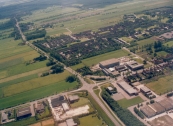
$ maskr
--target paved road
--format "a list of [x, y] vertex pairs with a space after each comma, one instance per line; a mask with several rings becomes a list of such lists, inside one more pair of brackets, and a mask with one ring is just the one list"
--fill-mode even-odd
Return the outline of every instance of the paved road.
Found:
[[[81, 75], [70, 68], [69, 67], [65, 67], [66, 71], [67, 70], [71, 73], [77, 75], [77, 76], [81, 82], [83, 84], [81, 88], [75, 91], [82, 90], [87, 90], [98, 104], [99, 104], [102, 109], [108, 116], [114, 124], [116, 126], [121, 126], [117, 120], [115, 120], [115, 119], [112, 115], [103, 104], [97, 96], [93, 91], [93, 87], [96, 85], [87, 84], [89, 83], [85, 82]], [[21, 30], [18, 22], [16, 18], [17, 25], [16, 23], [16, 25], [22, 37], [22, 38], [26, 43], [26, 44], [35, 49], [39, 52], [40, 52], [49, 58], [51, 57], [45, 52], [40, 49], [39, 49], [34, 45], [26, 41], [26, 37], [24, 35]], [[52, 57], [50, 58], [53, 58], [56, 62], [57, 60]], [[49, 98], [43, 98], [45, 99], [40, 99], [42, 100], [47, 99]], [[63, 94], [65, 94], [70, 92], [67, 92]], [[51, 97], [53, 97], [52, 95]]]

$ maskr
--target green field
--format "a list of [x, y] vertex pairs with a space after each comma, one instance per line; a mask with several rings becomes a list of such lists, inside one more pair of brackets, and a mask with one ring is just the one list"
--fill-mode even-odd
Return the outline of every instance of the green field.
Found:
[[136, 42], [140, 45], [138, 46], [141, 46], [154, 43], [155, 41], [153, 37], [151, 38], [146, 39]]
[[98, 64], [99, 62], [113, 58], [117, 58], [125, 56], [129, 55], [127, 54], [129, 53], [123, 50], [118, 50], [116, 51], [115, 51], [103, 54], [89, 58], [82, 60], [82, 64], [81, 62], [80, 64], [70, 67], [75, 70], [79, 68], [81, 68], [85, 66], [92, 66]]
[[156, 81], [154, 81], [150, 83], [146, 84], [146, 86], [159, 95], [161, 93], [162, 94], [167, 93], [167, 92], [172, 90], [173, 88], [173, 74], [172, 73], [164, 77], [160, 78]]
[[84, 117], [80, 118], [79, 117], [80, 125], [78, 126], [106, 126], [103, 121], [98, 118], [97, 115], [91, 115], [87, 116]]
[[143, 102], [143, 101], [139, 96], [135, 98], [134, 98], [127, 100], [129, 99], [124, 99], [117, 101], [119, 105], [123, 108], [128, 108], [129, 107], [137, 104]]
[[171, 47], [173, 46], [173, 41], [168, 41], [170, 42], [167, 42], [163, 45]]
[[156, 53], [158, 54], [156, 55], [160, 56], [164, 56], [165, 57], [168, 53], [164, 51], [161, 51]]
[[90, 103], [90, 102], [87, 98], [81, 97], [80, 97], [79, 101], [69, 105], [73, 108], [76, 108], [82, 106], [83, 106]]
[[3, 90], [4, 95], [5, 97], [17, 94], [23, 92], [30, 90], [31, 90], [42, 87], [42, 86], [46, 86], [50, 84], [59, 82], [65, 80], [67, 76], [72, 75], [69, 72], [65, 71], [65, 72], [58, 74], [52, 74], [48, 76], [44, 77], [41, 77], [26, 81], [19, 83], [4, 87]]
[[73, 89], [75, 89], [78, 84], [77, 82], [70, 83], [63, 81], [60, 82], [52, 83], [46, 86], [43, 86], [39, 88], [36, 88], [32, 90], [26, 91], [22, 93], [21, 93], [11, 96], [3, 98], [0, 99], [0, 109], [8, 108], [9, 107], [14, 106], [25, 103], [31, 101], [43, 98], [51, 95], [61, 93], [59, 92], [67, 91]]

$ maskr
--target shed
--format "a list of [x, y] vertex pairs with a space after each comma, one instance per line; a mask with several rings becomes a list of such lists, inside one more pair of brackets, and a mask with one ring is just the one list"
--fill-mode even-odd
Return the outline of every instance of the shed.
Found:
[[21, 108], [17, 110], [17, 117], [18, 119], [28, 117], [32, 115], [31, 112], [30, 107], [24, 107], [26, 108]]
[[6, 113], [2, 112], [1, 117], [2, 122], [6, 122], [8, 119], [8, 115]]
[[68, 98], [70, 103], [73, 103], [78, 101], [79, 100], [79, 96], [77, 95], [70, 95]]
[[62, 103], [62, 108], [63, 106], [64, 111], [68, 111], [70, 108], [68, 104], [66, 103]]
[[67, 119], [66, 122], [67, 126], [77, 126], [77, 122], [76, 124], [73, 119]]

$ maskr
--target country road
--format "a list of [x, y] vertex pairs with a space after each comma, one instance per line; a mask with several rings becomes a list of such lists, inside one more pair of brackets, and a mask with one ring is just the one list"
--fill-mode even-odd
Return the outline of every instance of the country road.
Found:
[[[83, 84], [81, 88], [75, 91], [82, 90], [87, 90], [98, 104], [99, 104], [103, 111], [104, 111], [114, 124], [116, 126], [120, 126], [124, 124], [119, 124], [119, 122], [117, 120], [120, 120], [118, 119], [116, 120], [114, 116], [112, 115], [104, 105], [102, 102], [94, 92], [93, 89], [95, 85], [88, 84], [88, 83], [84, 81], [84, 80], [80, 74], [73, 70], [69, 67], [64, 67], [66, 70], [73, 74], [77, 75], [77, 76], [82, 84]], [[56, 60], [56, 59], [50, 56], [45, 52], [42, 50], [38, 48], [34, 45], [31, 43], [27, 42], [26, 38], [21, 30], [21, 29], [17, 20], [16, 18], [16, 26], [18, 29], [21, 35], [24, 42], [31, 47], [37, 51], [42, 53], [43, 54], [48, 58], [51, 58], [58, 62], [60, 62]], [[65, 92], [68, 93], [70, 92]], [[50, 97], [52, 97], [51, 95]], [[46, 97], [45, 99], [47, 99]]]

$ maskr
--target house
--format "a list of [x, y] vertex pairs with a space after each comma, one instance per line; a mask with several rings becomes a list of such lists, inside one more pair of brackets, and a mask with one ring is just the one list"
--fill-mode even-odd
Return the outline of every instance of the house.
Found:
[[67, 126], [77, 126], [77, 122], [76, 124], [73, 119], [67, 119], [66, 122]]
[[70, 103], [73, 103], [79, 101], [79, 96], [77, 95], [69, 95], [69, 97], [68, 98]]
[[26, 108], [22, 108], [18, 109], [16, 113], [17, 113], [17, 119], [20, 119], [28, 117], [32, 115], [31, 112], [31, 111], [30, 107], [24, 107]]

